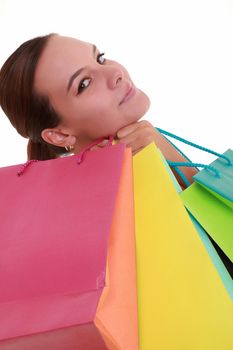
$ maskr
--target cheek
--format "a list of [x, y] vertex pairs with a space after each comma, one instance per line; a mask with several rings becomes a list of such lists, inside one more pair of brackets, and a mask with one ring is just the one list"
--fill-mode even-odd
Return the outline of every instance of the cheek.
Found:
[[121, 128], [126, 126], [131, 123], [138, 121], [147, 111], [149, 109], [150, 103], [148, 96], [142, 91], [139, 89], [136, 97], [124, 105], [118, 106], [118, 103], [108, 96], [104, 96], [102, 95], [92, 100], [90, 99], [88, 104], [88, 108], [85, 113], [86, 117], [85, 121], [88, 132], [92, 132], [101, 136], [104, 134], [114, 134]]
[[75, 120], [77, 130], [83, 134], [87, 134], [90, 138], [97, 138], [106, 135], [114, 134], [120, 127], [120, 123], [119, 122], [121, 118], [120, 113], [116, 106], [114, 106], [113, 101], [105, 96], [101, 96], [98, 98], [89, 98], [87, 103], [84, 102], [84, 108], [80, 108]]

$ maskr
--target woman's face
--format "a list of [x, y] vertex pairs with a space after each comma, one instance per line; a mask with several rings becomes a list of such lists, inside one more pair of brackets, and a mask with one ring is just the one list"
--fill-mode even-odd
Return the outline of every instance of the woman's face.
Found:
[[62, 121], [56, 129], [65, 130], [75, 136], [78, 142], [85, 144], [103, 136], [114, 135], [121, 128], [140, 119], [146, 112], [149, 109], [150, 101], [147, 95], [135, 86], [136, 92], [127, 102], [120, 103], [124, 97], [129, 88], [134, 85], [126, 69], [118, 63], [112, 60], [99, 55], [101, 52], [92, 44], [69, 37], [54, 35], [50, 39], [41, 56], [37, 65], [34, 84], [36, 91], [48, 96], [53, 107], [62, 117]]

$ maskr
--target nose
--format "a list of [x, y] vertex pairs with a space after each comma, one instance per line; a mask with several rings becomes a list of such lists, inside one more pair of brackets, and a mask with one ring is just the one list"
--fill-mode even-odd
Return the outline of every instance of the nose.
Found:
[[118, 67], [108, 67], [109, 69], [107, 73], [107, 83], [109, 88], [111, 89], [115, 89], [115, 88], [123, 79], [123, 75], [124, 77], [123, 71]]

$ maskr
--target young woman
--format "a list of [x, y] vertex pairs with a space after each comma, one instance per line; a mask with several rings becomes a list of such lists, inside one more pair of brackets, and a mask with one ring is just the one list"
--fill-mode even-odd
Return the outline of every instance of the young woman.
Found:
[[[104, 57], [95, 45], [74, 38], [61, 36], [53, 33], [48, 35], [34, 38], [23, 43], [6, 61], [0, 71], [0, 105], [12, 124], [23, 137], [29, 138], [28, 147], [28, 159], [35, 159], [44, 160], [58, 157], [68, 150], [76, 154], [83, 148], [98, 138], [114, 135], [116, 142], [123, 142], [132, 149], [133, 156], [150, 143], [154, 141], [167, 159], [175, 161], [185, 161], [186, 159], [146, 120], [139, 121], [148, 110], [150, 105], [149, 97], [141, 90], [135, 86], [127, 70], [120, 63]], [[191, 183], [192, 176], [197, 170], [189, 168], [183, 171]], [[104, 141], [93, 149], [103, 146], [106, 142]]]

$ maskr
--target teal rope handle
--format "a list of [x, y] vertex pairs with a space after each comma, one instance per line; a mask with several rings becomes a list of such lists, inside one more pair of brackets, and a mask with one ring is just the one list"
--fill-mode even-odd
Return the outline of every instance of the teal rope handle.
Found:
[[[173, 138], [186, 144], [199, 149], [208, 153], [218, 156], [218, 157], [222, 158], [227, 161], [227, 165], [232, 166], [233, 166], [232, 161], [226, 156], [209, 149], [202, 146], [196, 144], [178, 136], [162, 129], [160, 128], [156, 128], [159, 132], [163, 134]], [[186, 155], [185, 157], [187, 158]]]
[[190, 162], [192, 161], [177, 147], [170, 139], [169, 139], [165, 136], [164, 136], [171, 145], [185, 158]]
[[[194, 168], [201, 167], [207, 169], [213, 172], [215, 176], [219, 178], [220, 177], [220, 173], [217, 169], [212, 166], [199, 163], [193, 163], [183, 152], [166, 137], [164, 136], [175, 149], [189, 161], [190, 162], [174, 162], [167, 160], [169, 166], [173, 167], [174, 169], [183, 181], [187, 187], [191, 184], [183, 173], [178, 167], [178, 166], [191, 167], [196, 167]], [[156, 128], [160, 133], [171, 137], [177, 140], [196, 148], [201, 149], [201, 150], [217, 156], [227, 161], [227, 165], [231, 166], [233, 165], [230, 159], [224, 155], [218, 153], [207, 148], [198, 145], [167, 131], [157, 127]]]
[[219, 178], [220, 178], [220, 173], [217, 169], [212, 166], [199, 163], [187, 162], [172, 162], [168, 160], [168, 164], [175, 169], [182, 179], [187, 186], [191, 185], [190, 184], [190, 183], [179, 168], [177, 168], [178, 166], [191, 167], [201, 167], [211, 171], [214, 172], [214, 175]]
[[200, 167], [211, 170], [212, 171], [213, 171], [216, 177], [220, 177], [220, 173], [217, 169], [212, 166], [199, 163], [187, 162], [174, 162], [168, 161], [169, 165], [173, 167], [179, 166], [190, 167]]
[[174, 167], [174, 169], [183, 181], [186, 186], [188, 187], [190, 184], [190, 183], [186, 177], [183, 173], [178, 167]]

